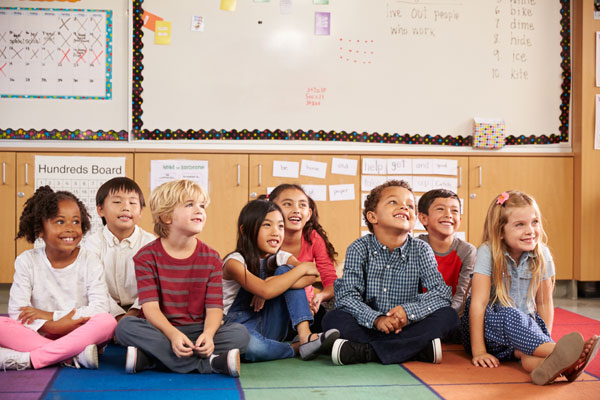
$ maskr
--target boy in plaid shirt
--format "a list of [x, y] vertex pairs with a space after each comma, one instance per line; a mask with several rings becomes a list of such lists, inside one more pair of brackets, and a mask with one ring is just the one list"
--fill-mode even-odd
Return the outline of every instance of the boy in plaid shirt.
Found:
[[[343, 277], [334, 283], [336, 309], [327, 313], [323, 321], [324, 329], [339, 329], [342, 338], [335, 341], [332, 351], [332, 360], [337, 366], [365, 362], [380, 362], [384, 364], [400, 363], [411, 360], [440, 363], [442, 358], [440, 339], [459, 324], [458, 315], [451, 307], [451, 289], [444, 282], [440, 273], [432, 250], [427, 244], [410, 236], [416, 220], [414, 195], [409, 185], [404, 181], [391, 180], [373, 189], [365, 200], [363, 216], [371, 233], [353, 242], [346, 252]], [[423, 294], [421, 288], [427, 289]]]

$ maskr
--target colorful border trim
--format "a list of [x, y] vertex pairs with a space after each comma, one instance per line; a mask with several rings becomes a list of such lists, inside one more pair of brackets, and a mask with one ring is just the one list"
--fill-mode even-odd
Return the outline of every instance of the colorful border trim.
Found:
[[32, 129], [28, 130], [22, 129], [7, 129], [3, 130], [0, 130], [0, 139], [19, 139], [42, 140], [86, 140], [109, 141], [128, 141], [128, 133], [126, 130], [116, 131], [110, 130], [106, 131], [100, 130], [96, 131], [88, 130], [36, 130]]
[[[142, 119], [143, 67], [142, 41], [143, 33], [142, 28], [143, 0], [133, 0], [133, 49], [132, 116], [133, 138], [140, 140], [176, 140], [180, 139], [209, 140], [303, 140], [378, 143], [443, 145], [450, 146], [472, 146], [472, 136], [452, 136], [387, 133], [319, 131], [251, 130], [180, 130], [155, 130], [144, 129]], [[561, 59], [562, 77], [561, 110], [559, 130], [560, 134], [519, 136], [511, 135], [505, 138], [505, 145], [550, 144], [568, 142], [569, 138], [569, 123], [571, 79], [570, 36], [570, 0], [559, 0], [561, 4]]]
[[0, 9], [8, 10], [41, 11], [48, 11], [59, 12], [63, 11], [68, 12], [83, 12], [94, 13], [92, 12], [106, 13], [106, 59], [105, 63], [106, 67], [106, 87], [104, 96], [80, 96], [42, 95], [8, 95], [0, 94], [0, 98], [24, 98], [47, 99], [66, 99], [89, 100], [103, 100], [112, 98], [112, 36], [113, 28], [112, 17], [113, 13], [112, 10], [90, 9], [76, 9], [54, 8], [35, 8], [13, 7], [0, 7]]

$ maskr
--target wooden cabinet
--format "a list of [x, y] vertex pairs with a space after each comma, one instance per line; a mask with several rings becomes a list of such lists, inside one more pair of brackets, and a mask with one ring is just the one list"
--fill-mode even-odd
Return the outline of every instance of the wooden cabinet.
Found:
[[[208, 161], [208, 169], [209, 173], [208, 190], [211, 200], [207, 210], [207, 221], [203, 230], [198, 237], [219, 252], [222, 257], [235, 249], [237, 218], [242, 207], [246, 204], [248, 197], [248, 154], [234, 154], [160, 153], [135, 153], [135, 179], [143, 192], [148, 206], [151, 186], [150, 173], [152, 160], [201, 160]], [[150, 232], [154, 232], [150, 210], [147, 206], [143, 212], [140, 226]]]
[[[16, 212], [13, 216], [17, 225], [26, 200], [30, 198], [35, 191], [36, 180], [35, 179], [35, 155], [42, 156], [40, 155], [60, 157], [60, 156], [69, 157], [74, 156], [83, 157], [87, 156], [92, 157], [125, 157], [125, 175], [133, 179], [133, 153], [82, 153], [78, 152], [74, 153], [64, 153], [54, 152], [52, 153], [17, 153], [16, 158]], [[34, 247], [21, 237], [16, 243], [16, 254], [20, 254], [23, 251]], [[92, 215], [96, 215], [95, 201], [93, 206], [88, 205], [88, 212]], [[66, 179], [71, 179], [71, 176], [66, 176]]]
[[14, 271], [14, 263], [16, 251], [14, 239], [16, 235], [16, 226], [14, 216], [16, 212], [15, 165], [17, 155], [13, 152], [0, 152], [0, 160], [1, 168], [0, 197], [2, 206], [0, 208], [0, 220], [4, 221], [0, 230], [2, 232], [0, 244], [0, 283], [8, 283], [12, 282]]
[[[106, 157], [126, 157], [126, 175], [137, 180], [148, 202], [150, 191], [150, 178], [151, 160], [206, 160], [209, 164], [209, 192], [211, 203], [207, 210], [207, 224], [199, 237], [214, 248], [223, 256], [235, 248], [237, 219], [240, 211], [247, 202], [283, 182], [318, 185], [353, 184], [355, 196], [353, 200], [331, 201], [327, 192], [327, 201], [317, 201], [320, 219], [339, 255], [337, 261], [343, 261], [347, 246], [361, 235], [361, 217], [361, 168], [362, 158], [358, 156], [328, 155], [250, 154], [146, 153], [90, 153], [77, 153], [77, 156]], [[469, 156], [451, 157], [394, 155], [390, 156], [371, 155], [367, 158], [441, 158], [458, 160], [457, 176], [458, 196], [465, 201], [460, 231], [464, 231], [468, 241], [477, 246], [481, 243], [482, 230], [487, 209], [493, 198], [503, 191], [513, 189], [524, 191], [536, 198], [542, 211], [544, 225], [556, 266], [556, 279], [573, 279], [573, 225], [573, 158], [566, 156]], [[73, 156], [63, 152], [42, 153], [24, 152], [0, 152], [3, 173], [0, 187], [1, 213], [9, 223], [2, 227], [3, 239], [0, 251], [0, 282], [12, 282], [15, 256], [32, 246], [22, 239], [16, 242], [11, 241], [16, 235], [19, 218], [25, 201], [33, 194], [35, 187], [35, 155]], [[291, 161], [301, 163], [303, 159], [327, 163], [326, 179], [303, 176], [296, 178], [273, 177], [273, 161]], [[358, 174], [352, 176], [331, 174], [332, 157], [353, 159], [358, 163]], [[150, 209], [145, 207], [140, 225], [146, 230], [153, 232]], [[89, 212], [95, 214], [95, 206]]]
[[[359, 162], [359, 156], [305, 155], [295, 155], [251, 154], [250, 159], [249, 187], [251, 200], [262, 194], [267, 194], [267, 188], [273, 188], [282, 183], [290, 183], [320, 185], [331, 185], [350, 184], [354, 185], [354, 200], [331, 201], [327, 192], [327, 201], [316, 201], [319, 214], [319, 221], [326, 231], [330, 240], [338, 254], [337, 261], [343, 261], [346, 249], [350, 243], [360, 236], [360, 174], [352, 175], [345, 175], [331, 174], [332, 157], [353, 159]], [[303, 159], [327, 163], [327, 173], [325, 179], [310, 177], [301, 175], [297, 178], [273, 177], [273, 161], [291, 161], [301, 163]]]
[[573, 161], [571, 157], [551, 157], [513, 156], [502, 157], [469, 157], [469, 241], [477, 247], [481, 242], [484, 221], [489, 206], [494, 198], [505, 190], [517, 190], [525, 192], [534, 197], [538, 203], [543, 217], [542, 222], [548, 238], [548, 244], [554, 258], [556, 270], [556, 279], [573, 279]]

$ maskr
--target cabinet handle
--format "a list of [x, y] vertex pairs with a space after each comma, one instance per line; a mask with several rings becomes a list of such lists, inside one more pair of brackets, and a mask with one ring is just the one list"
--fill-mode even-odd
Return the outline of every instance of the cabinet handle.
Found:
[[482, 166], [478, 166], [478, 187], [482, 187]]
[[461, 188], [462, 186], [462, 167], [460, 166], [457, 167], [458, 171], [458, 177], [457, 188]]
[[26, 185], [30, 184], [28, 182], [28, 163], [25, 163], [25, 185]]
[[260, 163], [258, 166], [258, 186], [260, 187], [262, 183], [262, 166]]
[[237, 164], [237, 186], [240, 186], [240, 164]]
[[4, 161], [2, 164], [2, 184], [5, 185], [6, 183], [6, 176], [5, 174], [6, 164]]

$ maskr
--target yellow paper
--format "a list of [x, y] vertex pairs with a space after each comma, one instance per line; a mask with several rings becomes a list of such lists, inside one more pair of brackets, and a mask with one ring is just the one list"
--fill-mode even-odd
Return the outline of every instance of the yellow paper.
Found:
[[237, 0], [221, 0], [220, 10], [231, 11], [235, 11], [236, 9]]
[[155, 26], [155, 44], [169, 45], [171, 41], [171, 21], [156, 21]]

